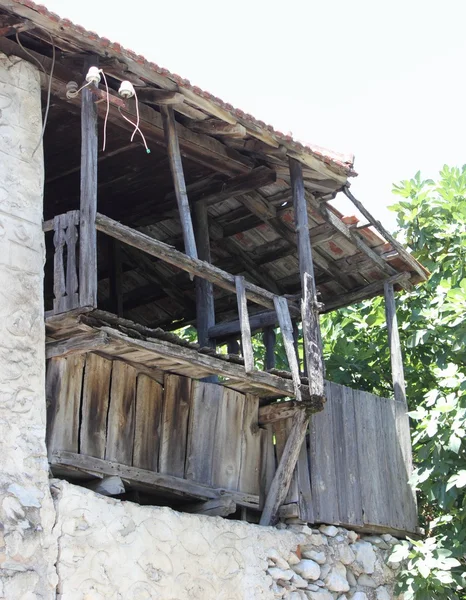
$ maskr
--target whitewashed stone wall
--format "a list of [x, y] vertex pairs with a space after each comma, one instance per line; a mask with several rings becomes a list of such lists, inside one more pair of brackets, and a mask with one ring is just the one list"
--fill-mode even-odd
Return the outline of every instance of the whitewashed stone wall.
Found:
[[42, 293], [44, 250], [42, 227], [43, 197], [43, 161], [41, 148], [32, 156], [35, 147], [40, 138], [41, 126], [40, 84], [37, 70], [28, 63], [14, 57], [10, 59], [0, 53], [0, 461], [0, 599], [23, 600], [55, 598], [56, 572], [56, 548], [51, 534], [55, 516], [48, 483], [48, 470], [45, 445], [44, 332]]
[[84, 489], [55, 479], [52, 489], [57, 513], [56, 533], [58, 537], [59, 557], [57, 565], [59, 580], [57, 597], [63, 600], [151, 600], [277, 600], [390, 600], [395, 573], [384, 562], [395, 539], [388, 536], [361, 539], [353, 532], [331, 526], [313, 530], [306, 526], [294, 525], [279, 529], [267, 528], [217, 517], [206, 517], [178, 513], [168, 508], [146, 507], [103, 497]]

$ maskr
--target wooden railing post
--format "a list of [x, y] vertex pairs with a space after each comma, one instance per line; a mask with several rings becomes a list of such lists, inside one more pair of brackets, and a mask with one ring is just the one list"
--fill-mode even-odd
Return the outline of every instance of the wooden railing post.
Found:
[[[198, 337], [198, 343], [203, 347], [215, 347], [215, 341], [209, 337], [209, 329], [215, 325], [215, 311], [213, 291], [213, 285], [210, 281], [196, 276], [195, 282], [196, 288], [196, 325]], [[208, 209], [205, 203], [199, 202], [195, 204], [194, 213], [197, 246], [199, 259], [211, 263], [211, 256], [209, 238], [208, 213]]]
[[79, 256], [79, 300], [81, 306], [88, 306], [97, 307], [97, 232], [95, 223], [97, 208], [97, 157], [98, 153], [97, 108], [95, 104], [95, 98], [88, 88], [83, 88], [82, 93], [81, 124], [81, 168], [80, 201], [80, 233]]
[[384, 288], [385, 308], [391, 363], [393, 384], [395, 400], [402, 402], [406, 405], [406, 395], [404, 374], [403, 361], [397, 321], [395, 296], [393, 283], [385, 283]]
[[250, 326], [247, 307], [247, 302], [244, 284], [244, 277], [240, 276], [236, 276], [235, 278], [237, 299], [239, 318], [241, 326], [241, 337], [245, 371], [248, 373], [254, 371], [254, 360]]

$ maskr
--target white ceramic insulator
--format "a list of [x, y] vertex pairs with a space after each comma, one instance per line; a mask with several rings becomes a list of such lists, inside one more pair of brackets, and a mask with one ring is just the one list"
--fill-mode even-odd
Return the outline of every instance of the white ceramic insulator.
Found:
[[95, 66], [91, 66], [86, 76], [86, 80], [88, 83], [92, 83], [99, 84], [101, 80], [100, 70], [96, 67]]
[[74, 81], [69, 81], [66, 86], [66, 95], [67, 99], [72, 99], [77, 97], [78, 95], [78, 83]]
[[127, 81], [122, 81], [118, 92], [121, 97], [127, 99], [132, 97], [135, 96], [135, 91], [133, 86], [131, 82]]

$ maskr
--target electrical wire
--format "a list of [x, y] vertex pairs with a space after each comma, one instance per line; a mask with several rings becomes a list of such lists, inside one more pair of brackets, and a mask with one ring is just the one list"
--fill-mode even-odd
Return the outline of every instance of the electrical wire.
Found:
[[24, 47], [20, 40], [18, 32], [16, 32], [16, 38], [17, 42], [22, 49], [28, 56], [34, 60], [44, 74], [47, 75], [47, 74], [44, 67], [40, 61]]
[[135, 99], [136, 105], [136, 113], [137, 117], [135, 130], [134, 130], [130, 140], [132, 142], [137, 131], [138, 129], [139, 131], [139, 125], [140, 119], [138, 103], [138, 99], [136, 91], [133, 86]]
[[118, 110], [121, 116], [134, 127], [135, 127], [135, 131], [138, 131], [141, 136], [142, 139], [146, 149], [146, 151], [149, 155], [150, 151], [150, 150], [147, 145], [145, 138], [142, 132], [138, 126], [132, 121], [123, 114], [120, 107], [118, 107]]
[[107, 124], [110, 107], [109, 94], [109, 90], [107, 80], [104, 72], [101, 68], [100, 72], [101, 72], [104, 79], [105, 85], [106, 86], [107, 102], [106, 113], [104, 122], [103, 135], [103, 146], [102, 151], [105, 151], [106, 146], [107, 130]]
[[[35, 153], [41, 144], [43, 140], [47, 123], [48, 116], [50, 107], [51, 93], [52, 81], [54, 70], [56, 58], [56, 50], [53, 38], [51, 34], [47, 32], [50, 38], [52, 45], [52, 63], [49, 78], [47, 93], [47, 100], [45, 113], [44, 117], [42, 130], [40, 138], [31, 156], [34, 157]], [[45, 74], [45, 68], [44, 72]]]

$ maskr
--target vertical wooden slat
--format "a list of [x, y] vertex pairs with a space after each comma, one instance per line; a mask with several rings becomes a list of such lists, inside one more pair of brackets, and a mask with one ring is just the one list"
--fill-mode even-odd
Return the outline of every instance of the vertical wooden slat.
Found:
[[114, 361], [112, 373], [109, 410], [108, 415], [106, 452], [106, 459], [128, 465], [132, 464], [133, 447], [135, 423], [135, 400], [137, 371], [131, 366], [121, 361]]
[[273, 327], [266, 327], [263, 331], [263, 341], [265, 348], [265, 369], [268, 370], [274, 368], [276, 363], [275, 358], [275, 346], [276, 338], [275, 331]]
[[271, 485], [276, 471], [277, 466], [274, 443], [273, 424], [268, 424], [261, 431], [261, 440], [260, 485], [260, 504], [262, 509]]
[[97, 307], [97, 233], [95, 225], [95, 220], [97, 208], [97, 164], [98, 144], [97, 121], [97, 110], [94, 97], [89, 89], [85, 87], [81, 94], [81, 179], [80, 192], [79, 281], [79, 297], [81, 306]]
[[305, 522], [315, 522], [312, 499], [312, 495], [310, 477], [309, 456], [306, 436], [301, 446], [297, 464], [295, 469], [298, 494], [298, 503], [300, 519]]
[[215, 435], [215, 446], [213, 454], [212, 477], [212, 486], [235, 490], [239, 489], [239, 483], [241, 464], [242, 429], [244, 416], [245, 402], [245, 395], [222, 386], [222, 394], [218, 401], [218, 408]]
[[192, 405], [189, 423], [188, 445], [186, 463], [186, 478], [209, 485], [212, 483], [212, 472], [216, 440], [215, 434], [219, 407], [223, 392], [222, 386], [196, 381], [193, 382]]
[[293, 381], [296, 400], [301, 402], [301, 381], [299, 371], [299, 367], [294, 346], [293, 329], [287, 301], [284, 297], [274, 296], [274, 303], [279, 323], [283, 338], [284, 345], [290, 369]]
[[197, 252], [190, 210], [186, 189], [181, 156], [173, 108], [165, 105], [160, 106], [169, 159], [180, 216], [185, 247], [185, 252], [189, 257], [197, 258]]
[[260, 484], [261, 470], [260, 472], [261, 458], [262, 432], [259, 428], [258, 423], [259, 397], [246, 393], [243, 417], [243, 422], [241, 432], [241, 466], [238, 490], [253, 494], [260, 495]]
[[397, 321], [396, 312], [396, 304], [393, 284], [389, 283], [385, 283], [384, 287], [385, 309], [388, 334], [391, 362], [393, 383], [395, 400], [406, 404], [406, 395], [404, 374], [403, 361]]
[[56, 451], [67, 451], [77, 453], [79, 442], [79, 421], [83, 373], [85, 359], [84, 355], [75, 355], [65, 358], [51, 358], [48, 363], [46, 386], [46, 394], [48, 406], [47, 441], [47, 448], [50, 457]]
[[162, 473], [182, 477], [184, 476], [187, 444], [188, 423], [192, 402], [192, 380], [186, 377], [169, 374], [164, 377], [164, 391], [161, 438], [159, 461], [159, 471]]
[[64, 261], [65, 233], [64, 229], [65, 225], [64, 219], [66, 215], [56, 215], [53, 220], [54, 234], [53, 238], [54, 248], [54, 273], [53, 286], [54, 294], [53, 309], [55, 314], [66, 310], [65, 306], [66, 302], [65, 297], [66, 291], [66, 287]]
[[93, 353], [88, 353], [86, 359], [85, 372], [83, 386], [83, 394], [80, 439], [80, 453], [98, 458], [105, 458], [105, 454], [107, 430], [107, 419], [110, 391], [110, 384], [112, 368], [112, 362]]
[[322, 345], [319, 321], [319, 314], [317, 309], [314, 279], [306, 272], [303, 277], [303, 294], [301, 306], [303, 337], [307, 369], [307, 374], [309, 381], [309, 391], [311, 395], [321, 396], [324, 395], [324, 366]]
[[248, 373], [254, 371], [254, 359], [251, 338], [251, 333], [247, 307], [247, 302], [244, 285], [244, 277], [240, 276], [235, 276], [235, 282], [238, 308], [241, 331], [241, 337], [245, 371]]
[[406, 405], [401, 402], [393, 402], [395, 420], [396, 436], [396, 446], [399, 459], [397, 472], [399, 485], [401, 488], [403, 497], [402, 502], [404, 521], [404, 525], [403, 529], [407, 531], [416, 531], [418, 523], [416, 494], [412, 487], [407, 483], [412, 475], [412, 452], [410, 428]]
[[[198, 343], [202, 346], [215, 348], [215, 341], [210, 339], [208, 334], [209, 328], [215, 326], [215, 310], [213, 290], [213, 284], [202, 278], [196, 277], [195, 281], [196, 285], [196, 325], [198, 336]], [[211, 263], [211, 256], [209, 239], [208, 210], [207, 206], [200, 201], [195, 204], [194, 212], [196, 236], [196, 241], [199, 259]]]
[[67, 310], [70, 310], [79, 306], [78, 282], [76, 252], [76, 247], [78, 238], [77, 233], [77, 226], [79, 223], [79, 211], [69, 211], [66, 215], [66, 235], [65, 235], [67, 251], [66, 287], [67, 301]]
[[[275, 440], [275, 446], [277, 461], [279, 463], [284, 451], [289, 434], [292, 427], [292, 418], [276, 421], [273, 425], [273, 429]], [[294, 470], [286, 498], [284, 500], [284, 504], [297, 503], [298, 501], [298, 484], [296, 474]]]
[[333, 420], [332, 401], [334, 393], [334, 384], [327, 382], [326, 389], [327, 401], [322, 411], [314, 415], [310, 423], [310, 436], [309, 457], [311, 481], [311, 487], [314, 516], [317, 522], [332, 523], [339, 523], [339, 518], [337, 484], [333, 438]]
[[135, 430], [133, 454], [133, 466], [152, 471], [157, 471], [158, 467], [162, 413], [163, 391], [163, 387], [157, 382], [144, 374], [139, 374], [137, 381], [136, 410]]

